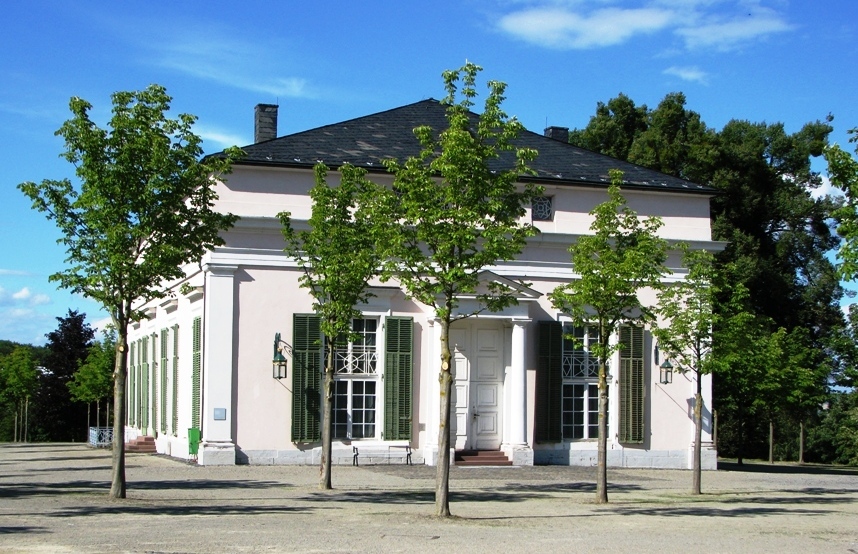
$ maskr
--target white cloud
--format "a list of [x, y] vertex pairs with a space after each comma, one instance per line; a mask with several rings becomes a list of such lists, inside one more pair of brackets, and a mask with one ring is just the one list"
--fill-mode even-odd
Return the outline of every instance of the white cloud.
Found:
[[683, 67], [673, 66], [664, 70], [663, 73], [668, 75], [672, 75], [689, 82], [697, 82], [703, 84], [707, 84], [708, 80], [708, 74], [695, 66], [689, 67]]
[[28, 307], [51, 303], [50, 297], [44, 294], [33, 294], [29, 287], [24, 287], [17, 291], [11, 293], [2, 287], [0, 287], [0, 306], [8, 306], [13, 309], [24, 309]]
[[267, 63], [256, 64], [253, 60], [270, 60], [272, 52], [277, 50], [276, 46], [270, 45], [266, 48], [262, 42], [246, 42], [236, 39], [224, 39], [212, 40], [211, 35], [195, 36], [186, 32], [179, 40], [174, 37], [145, 42], [144, 46], [157, 52], [154, 62], [158, 66], [175, 70], [196, 77], [241, 89], [265, 94], [277, 98], [314, 98], [318, 96], [306, 79], [292, 75], [279, 75], [275, 64]]
[[[195, 131], [206, 143], [213, 143], [217, 145], [221, 148], [226, 148], [232, 146], [241, 146], [253, 143], [248, 138], [241, 135], [231, 133], [203, 125], [196, 124]], [[207, 152], [213, 149], [206, 148]]]
[[0, 269], [0, 275], [21, 276], [28, 276], [31, 274], [29, 273], [24, 271], [16, 270], [4, 269]]
[[657, 9], [626, 9], [610, 8], [597, 10], [587, 14], [577, 13], [561, 7], [527, 9], [506, 15], [499, 21], [500, 28], [508, 33], [541, 46], [559, 49], [583, 49], [613, 45], [625, 42], [634, 35], [658, 31], [668, 26], [672, 15], [669, 11]]
[[842, 190], [832, 185], [828, 176], [824, 175], [820, 175], [822, 183], [819, 187], [810, 190], [811, 197], [815, 199], [821, 198], [825, 196], [843, 197], [844, 195]]
[[684, 38], [686, 45], [690, 48], [712, 48], [723, 51], [736, 48], [745, 43], [776, 33], [788, 31], [794, 28], [773, 11], [761, 9], [728, 20], [715, 17], [707, 18], [707, 22], [692, 26], [677, 29], [677, 34]]
[[18, 291], [12, 294], [12, 298], [16, 300], [27, 300], [31, 295], [29, 288], [25, 287]]
[[610, 46], [625, 43], [640, 35], [661, 32], [676, 35], [688, 49], [730, 50], [773, 34], [791, 30], [795, 27], [788, 23], [782, 14], [772, 9], [761, 6], [759, 0], [620, 0], [613, 2], [577, 2], [573, 0], [537, 0], [522, 8], [516, 4], [516, 10], [501, 17], [497, 26], [507, 34], [539, 46], [556, 49], [586, 49]]

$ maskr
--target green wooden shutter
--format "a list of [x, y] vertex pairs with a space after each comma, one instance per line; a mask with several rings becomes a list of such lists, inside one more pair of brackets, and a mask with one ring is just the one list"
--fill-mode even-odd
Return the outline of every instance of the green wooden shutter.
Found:
[[413, 364], [413, 319], [408, 317], [388, 317], [385, 321], [386, 330], [384, 382], [385, 400], [385, 422], [383, 440], [410, 440], [412, 435], [412, 386]]
[[644, 437], [645, 377], [644, 372], [644, 331], [642, 327], [624, 326], [620, 328], [620, 341], [623, 346], [620, 351], [619, 398], [620, 405], [619, 438], [620, 442], [633, 443], [644, 443]]
[[160, 430], [162, 434], [167, 434], [167, 386], [168, 364], [168, 353], [169, 331], [166, 327], [161, 330], [160, 343], [160, 409], [160, 422], [161, 426]]
[[157, 374], [158, 370], [157, 357], [157, 334], [153, 332], [151, 336], [152, 355], [151, 374], [151, 400], [150, 404], [151, 410], [151, 427], [155, 432], [158, 428], [158, 405], [157, 382]]
[[135, 367], [136, 382], [135, 407], [135, 417], [136, 425], [139, 429], [142, 424], [141, 410], [142, 398], [142, 390], [143, 386], [142, 379], [142, 362], [143, 358], [142, 349], [142, 339], [137, 339], [137, 363]]
[[535, 437], [537, 442], [554, 442], [562, 440], [562, 339], [563, 331], [561, 322], [551, 321], [539, 321], [538, 326], [538, 350], [536, 384]]
[[129, 358], [126, 369], [126, 377], [127, 381], [126, 394], [126, 420], [129, 426], [133, 426], [136, 424], [135, 417], [135, 397], [136, 391], [135, 387], [136, 355], [136, 345], [132, 341], [129, 347]]
[[192, 396], [191, 401], [191, 427], [200, 429], [201, 415], [200, 411], [201, 407], [201, 358], [202, 336], [201, 317], [197, 317], [193, 320], [192, 341], [192, 371], [191, 392]]
[[320, 417], [322, 350], [322, 336], [319, 317], [312, 314], [293, 314], [293, 353], [292, 386], [293, 393], [292, 406], [292, 442], [311, 442], [320, 440]]
[[179, 327], [178, 325], [173, 325], [173, 356], [172, 361], [173, 365], [172, 400], [172, 432], [173, 436], [178, 436], [178, 400], [179, 366], [178, 364], [179, 360], [178, 356], [179, 348], [179, 337], [178, 333]]
[[149, 405], [150, 401], [149, 394], [149, 337], [142, 337], [142, 345], [141, 349], [142, 355], [141, 376], [142, 374], [141, 385], [141, 429], [145, 432], [149, 425]]

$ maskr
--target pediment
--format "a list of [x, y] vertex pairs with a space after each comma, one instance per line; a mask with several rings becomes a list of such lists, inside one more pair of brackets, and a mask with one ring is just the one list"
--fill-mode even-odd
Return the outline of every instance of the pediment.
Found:
[[480, 295], [490, 294], [493, 288], [498, 288], [512, 291], [513, 294], [519, 302], [537, 300], [543, 294], [521, 282], [510, 279], [488, 270], [484, 270], [478, 274], [480, 282], [475, 293], [459, 295], [461, 299], [474, 298]]

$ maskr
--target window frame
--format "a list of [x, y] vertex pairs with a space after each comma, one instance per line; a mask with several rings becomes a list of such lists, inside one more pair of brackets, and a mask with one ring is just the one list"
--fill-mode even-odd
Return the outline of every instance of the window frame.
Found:
[[[594, 330], [591, 325], [577, 326], [565, 320], [562, 324], [562, 336], [561, 351], [560, 436], [563, 441], [590, 441], [598, 439], [598, 377], [599, 361], [590, 351], [590, 345], [599, 340], [598, 329]], [[582, 341], [578, 343], [566, 337], [570, 335], [579, 337]], [[608, 382], [608, 404], [610, 409], [611, 390]], [[576, 409], [576, 400], [580, 400], [581, 409]], [[576, 422], [576, 414], [581, 414], [580, 422]], [[580, 396], [575, 393], [577, 387], [581, 392]], [[580, 436], [576, 436], [576, 430], [580, 428]], [[610, 410], [606, 416], [610, 417]]]
[[[361, 322], [361, 330], [357, 331], [363, 338], [358, 345], [351, 340], [344, 344], [338, 341], [335, 347], [334, 398], [332, 421], [332, 438], [343, 440], [377, 440], [381, 436], [383, 412], [379, 405], [379, 397], [382, 391], [382, 376], [384, 371], [379, 356], [380, 337], [382, 329], [382, 316], [364, 312], [361, 317], [352, 319], [352, 329], [354, 330], [357, 322]], [[374, 390], [372, 397], [372, 423], [364, 421], [357, 424], [362, 427], [372, 426], [372, 434], [359, 433], [363, 436], [355, 436], [355, 383], [364, 383], [363, 388], [369, 381], [374, 384]], [[367, 348], [367, 324], [370, 320], [374, 323], [374, 329], [371, 334], [372, 338], [372, 349]], [[338, 423], [338, 412], [346, 412], [346, 423]], [[372, 366], [372, 371], [354, 371], [354, 367], [367, 366]], [[347, 383], [345, 395], [340, 393], [340, 383]], [[365, 359], [360, 363], [355, 363], [355, 355]], [[340, 398], [345, 398], [345, 407], [341, 407]], [[366, 407], [357, 409], [362, 411], [365, 417], [367, 411]], [[345, 433], [338, 431], [344, 424]], [[359, 395], [364, 399], [368, 397], [364, 394]]]
[[[531, 221], [553, 221], [554, 213], [553, 196], [545, 195], [541, 195], [533, 198], [531, 201]], [[548, 213], [546, 217], [538, 217], [536, 203], [538, 201], [544, 201], [547, 205]]]

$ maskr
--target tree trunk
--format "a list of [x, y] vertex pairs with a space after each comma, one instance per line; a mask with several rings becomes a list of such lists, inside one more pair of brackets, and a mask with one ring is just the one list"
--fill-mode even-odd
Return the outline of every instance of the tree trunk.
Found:
[[19, 404], [14, 407], [14, 421], [13, 442], [19, 442], [19, 413], [21, 410], [20, 405], [21, 407], [21, 403], [19, 400]]
[[739, 433], [739, 437], [737, 453], [737, 464], [742, 467], [743, 464], [743, 453], [745, 428], [744, 418], [740, 411]]
[[598, 407], [598, 456], [596, 496], [596, 503], [608, 503], [607, 478], [607, 410], [608, 406], [607, 389], [607, 370], [605, 360], [600, 360], [599, 370], [598, 391], [599, 396]]
[[774, 424], [773, 419], [770, 418], [769, 423], [769, 431], [770, 429], [769, 438], [769, 463], [772, 464], [774, 463]]
[[804, 421], [800, 421], [800, 425], [799, 448], [799, 457], [798, 462], [803, 465], [804, 462], [804, 456], [805, 434], [805, 428]]
[[117, 326], [118, 334], [115, 359], [114, 380], [114, 416], [112, 450], [112, 461], [111, 484], [109, 495], [112, 499], [126, 499], [125, 451], [124, 434], [125, 412], [125, 393], [127, 374], [127, 360], [126, 353], [128, 348], [127, 339], [127, 321], [123, 318]]
[[321, 429], [322, 449], [319, 488], [323, 490], [332, 490], [331, 471], [332, 431], [332, 422], [334, 383], [334, 342], [326, 337], [327, 349], [326, 363], [323, 386], [322, 413]]
[[24, 421], [24, 442], [27, 443], [28, 441], [28, 423], [29, 401], [29, 395], [25, 398]]
[[449, 505], [450, 444], [450, 434], [449, 430], [450, 424], [452, 385], [453, 380], [451, 370], [451, 354], [449, 346], [449, 321], [441, 320], [441, 368], [439, 376], [440, 390], [440, 405], [437, 466], [435, 494], [435, 516], [447, 517], [451, 515]]
[[701, 465], [702, 435], [702, 413], [703, 403], [700, 378], [699, 373], [697, 376], [697, 392], [695, 396], [694, 412], [695, 432], [695, 440], [693, 454], [693, 473], [692, 494], [701, 495], [701, 477], [702, 469]]

